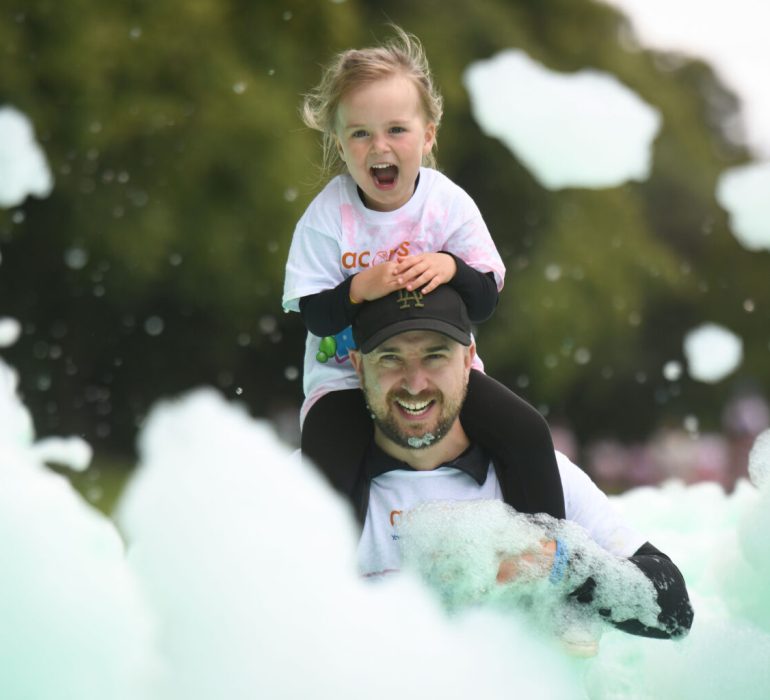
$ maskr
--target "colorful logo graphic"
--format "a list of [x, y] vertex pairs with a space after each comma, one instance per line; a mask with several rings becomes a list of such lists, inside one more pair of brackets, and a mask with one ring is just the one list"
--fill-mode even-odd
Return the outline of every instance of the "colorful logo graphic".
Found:
[[319, 349], [316, 355], [316, 360], [321, 363], [327, 363], [331, 358], [335, 358], [337, 363], [344, 363], [349, 358], [349, 351], [356, 348], [355, 343], [353, 339], [351, 326], [334, 336], [327, 336], [322, 338], [319, 345]]

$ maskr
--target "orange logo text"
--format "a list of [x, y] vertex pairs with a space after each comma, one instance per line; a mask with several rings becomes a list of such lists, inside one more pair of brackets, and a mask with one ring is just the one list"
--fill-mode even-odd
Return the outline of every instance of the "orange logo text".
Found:
[[408, 255], [410, 243], [406, 241], [395, 248], [388, 250], [383, 250], [374, 252], [367, 250], [359, 252], [353, 251], [347, 251], [342, 254], [341, 259], [343, 269], [366, 268], [371, 267], [391, 260], [395, 257], [402, 257]]

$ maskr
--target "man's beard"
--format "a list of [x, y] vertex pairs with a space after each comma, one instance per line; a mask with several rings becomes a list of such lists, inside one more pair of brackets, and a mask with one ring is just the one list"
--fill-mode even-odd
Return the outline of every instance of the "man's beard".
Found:
[[376, 427], [380, 430], [385, 437], [401, 447], [412, 449], [423, 449], [431, 446], [443, 439], [458, 417], [467, 392], [466, 384], [458, 401], [447, 400], [441, 392], [435, 392], [428, 397], [441, 407], [441, 413], [434, 427], [420, 435], [416, 435], [405, 430], [399, 423], [394, 405], [395, 398], [399, 398], [411, 401], [419, 400], [424, 397], [417, 397], [396, 392], [388, 395], [385, 402], [385, 410], [378, 413], [372, 410], [368, 394], [364, 387], [364, 392], [370, 412]]

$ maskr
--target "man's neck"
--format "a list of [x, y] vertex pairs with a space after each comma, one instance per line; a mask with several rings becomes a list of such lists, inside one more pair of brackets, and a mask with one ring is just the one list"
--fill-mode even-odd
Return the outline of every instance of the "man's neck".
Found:
[[374, 436], [376, 444], [387, 454], [407, 464], [415, 470], [424, 471], [432, 470], [454, 460], [470, 446], [470, 441], [458, 419], [444, 437], [429, 447], [419, 448], [405, 447], [397, 444], [388, 438], [375, 426]]

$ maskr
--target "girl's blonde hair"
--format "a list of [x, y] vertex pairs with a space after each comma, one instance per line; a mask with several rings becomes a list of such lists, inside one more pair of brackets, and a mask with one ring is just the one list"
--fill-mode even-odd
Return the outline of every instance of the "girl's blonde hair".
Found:
[[[324, 69], [321, 82], [309, 93], [304, 96], [301, 112], [302, 119], [307, 126], [322, 133], [323, 158], [322, 163], [322, 176], [329, 177], [345, 171], [345, 165], [338, 152], [335, 139], [338, 106], [342, 98], [351, 91], [381, 79], [400, 74], [412, 79], [417, 88], [426, 119], [438, 129], [443, 111], [443, 101], [434, 84], [426, 56], [419, 39], [393, 24], [396, 36], [381, 46], [369, 48], [347, 50], [337, 55]], [[424, 164], [430, 167], [437, 166], [433, 150], [436, 144], [435, 138], [433, 148], [424, 159]]]

